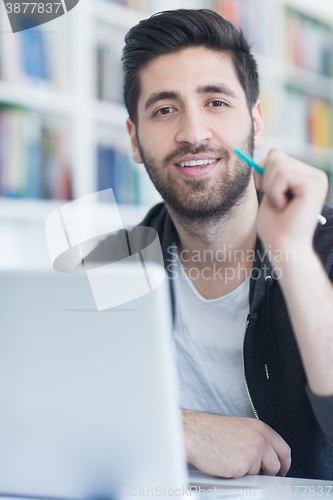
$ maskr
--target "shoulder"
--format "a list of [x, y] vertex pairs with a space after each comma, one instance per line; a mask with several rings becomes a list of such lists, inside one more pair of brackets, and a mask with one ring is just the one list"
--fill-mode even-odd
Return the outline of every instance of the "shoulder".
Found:
[[148, 212], [142, 221], [137, 226], [157, 227], [162, 223], [164, 222], [166, 217], [169, 216], [166, 206], [164, 202], [161, 202], [152, 207]]
[[[126, 258], [131, 255], [149, 248], [151, 252], [160, 254], [160, 245], [157, 245], [159, 237], [161, 244], [166, 237], [166, 228], [169, 224], [173, 225], [165, 204], [162, 202], [151, 208], [143, 220], [136, 226], [122, 229], [109, 235], [101, 241], [98, 244], [84, 259], [85, 265], [96, 263], [105, 264], [115, 262]], [[152, 257], [152, 260], [159, 261], [159, 259]]]

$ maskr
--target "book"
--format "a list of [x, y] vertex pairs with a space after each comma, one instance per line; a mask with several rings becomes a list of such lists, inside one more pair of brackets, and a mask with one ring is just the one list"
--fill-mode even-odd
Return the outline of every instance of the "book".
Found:
[[72, 180], [70, 162], [70, 154], [68, 125], [59, 120], [42, 118], [39, 114], [21, 109], [0, 109], [0, 143], [1, 147], [0, 158], [0, 195], [17, 198], [45, 198], [72, 199]]
[[73, 191], [71, 171], [71, 166], [68, 151], [70, 151], [70, 132], [68, 124], [64, 123], [53, 128], [53, 153], [55, 160], [55, 166], [53, 174], [53, 183], [52, 198], [59, 199], [73, 199]]
[[97, 99], [107, 101], [123, 103], [123, 73], [121, 60], [123, 40], [124, 33], [120, 30], [116, 28], [110, 30], [109, 25], [99, 22], [97, 32], [97, 38], [95, 48], [95, 95]]
[[21, 146], [23, 140], [22, 113], [20, 110], [13, 110], [5, 114], [4, 138], [3, 143], [5, 145], [4, 158], [5, 169], [4, 182], [4, 191], [6, 196], [11, 197], [16, 197], [20, 196], [24, 188], [24, 180], [25, 174], [22, 163], [23, 157], [23, 150]]
[[287, 7], [285, 20], [286, 30], [286, 60], [290, 63], [316, 73], [329, 77], [333, 77], [333, 31], [332, 27], [291, 9]]
[[22, 146], [25, 152], [24, 159], [25, 157], [25, 166], [27, 173], [25, 190], [22, 196], [29, 198], [41, 198], [41, 188], [40, 184], [41, 168], [41, 134], [42, 120], [40, 115], [36, 113], [26, 113], [24, 128], [25, 126], [24, 142]]
[[[114, 151], [112, 147], [101, 145], [97, 145], [97, 191], [102, 191], [106, 189], [112, 188], [115, 196], [114, 157]], [[112, 201], [111, 197], [109, 201]], [[104, 197], [104, 201], [106, 201]]]
[[96, 48], [96, 95], [97, 99], [106, 101], [121, 102], [122, 100], [122, 84], [121, 80], [122, 76], [122, 70], [120, 60], [120, 56], [109, 46], [98, 44]]
[[30, 84], [40, 81], [63, 92], [67, 92], [71, 90], [72, 82], [72, 62], [71, 51], [68, 46], [70, 41], [69, 37], [63, 36], [59, 36], [59, 30], [69, 21], [65, 20], [60, 20], [61, 24], [58, 23], [58, 31], [53, 32], [48, 30], [43, 30], [37, 26], [33, 28], [16, 33], [12, 33], [7, 15], [0, 15], [0, 26], [2, 33], [0, 48], [0, 78], [9, 82], [19, 83], [23, 85]]
[[[135, 164], [131, 158], [128, 152], [108, 144], [97, 144], [97, 169], [98, 173], [97, 186], [97, 191], [102, 191], [109, 188], [112, 188], [115, 200], [120, 204], [136, 204], [140, 202], [140, 186], [138, 180], [138, 172]], [[105, 200], [104, 195], [102, 200]]]
[[308, 122], [309, 142], [314, 145], [325, 148], [332, 148], [332, 143], [331, 131], [332, 129], [332, 112], [330, 103], [322, 99], [315, 99], [313, 98], [309, 100]]
[[20, 34], [22, 41], [22, 45], [23, 61], [25, 72], [28, 77], [44, 80], [50, 80], [50, 75], [46, 53], [45, 42], [41, 31], [37, 26], [32, 29], [28, 30], [23, 30]]
[[23, 61], [22, 37], [18, 34], [12, 34], [9, 22], [8, 17], [4, 15], [0, 15], [0, 28], [2, 32], [0, 48], [1, 70], [1, 78], [10, 82], [21, 83], [25, 81], [25, 71]]

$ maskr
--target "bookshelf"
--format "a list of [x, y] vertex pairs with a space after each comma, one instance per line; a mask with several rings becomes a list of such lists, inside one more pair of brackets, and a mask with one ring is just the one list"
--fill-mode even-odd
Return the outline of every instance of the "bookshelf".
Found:
[[[71, 189], [45, 190], [43, 194], [51, 197], [60, 192], [60, 198], [81, 197], [103, 187], [103, 180], [108, 183], [117, 179], [120, 183], [119, 192], [125, 191], [118, 171], [121, 163], [128, 174], [128, 183], [135, 192], [119, 198], [119, 202], [128, 199], [133, 204], [142, 204], [141, 187], [147, 197], [146, 206], [160, 199], [154, 190], [142, 185], [145, 178], [130, 159], [130, 147], [125, 128], [126, 112], [122, 103], [122, 73], [120, 59], [124, 36], [129, 28], [153, 12], [180, 7], [189, 8], [212, 8], [242, 28], [253, 46], [259, 64], [262, 86], [261, 96], [266, 116], [267, 134], [266, 146], [256, 154], [261, 158], [271, 146], [276, 145], [301, 158], [311, 161], [329, 172], [333, 170], [332, 150], [333, 76], [333, 11], [329, 8], [329, 1], [270, 0], [153, 0], [81, 0], [75, 9], [46, 25], [14, 35], [10, 33], [10, 29], [3, 4], [0, 10], [0, 24], [2, 29], [0, 99], [0, 117], [25, 113], [35, 123], [37, 115], [41, 121], [40, 136], [36, 141], [43, 157], [43, 122], [57, 121], [58, 131], [52, 130], [50, 134], [61, 135], [59, 123], [63, 123], [62, 136], [69, 138], [63, 152], [71, 174]], [[28, 188], [16, 192], [3, 186], [8, 176], [2, 165], [0, 188], [0, 195], [30, 197]], [[109, 160], [122, 158], [122, 162], [116, 161], [112, 175], [105, 177], [105, 169], [99, 165], [109, 150]], [[30, 168], [25, 165], [15, 169]], [[23, 177], [29, 177], [29, 169]]]
[[[258, 62], [261, 81], [261, 98], [263, 102], [266, 124], [266, 145], [255, 153], [257, 160], [263, 158], [270, 147], [277, 146], [290, 154], [324, 169], [333, 180], [333, 13], [331, 0], [122, 0], [81, 0], [77, 6], [65, 15], [47, 24], [23, 34], [12, 35], [3, 2], [0, 6], [1, 45], [0, 51], [0, 193], [2, 210], [9, 218], [16, 204], [34, 220], [36, 210], [29, 210], [29, 205], [44, 204], [32, 200], [37, 197], [64, 199], [84, 196], [116, 182], [115, 193], [124, 208], [125, 222], [133, 224], [141, 220], [142, 212], [140, 207], [149, 207], [160, 200], [143, 167], [133, 163], [125, 125], [127, 114], [122, 103], [120, 56], [124, 37], [129, 28], [156, 11], [177, 8], [212, 8], [242, 28], [252, 44]], [[333, 204], [333, 181], [327, 201]], [[36, 53], [38, 57], [34, 60], [31, 55]], [[35, 187], [30, 178], [35, 177]]]
[[289, 154], [326, 171], [330, 181], [330, 188], [327, 201], [333, 203], [333, 74], [333, 12], [326, 2], [299, 2], [295, 0], [277, 0], [271, 14], [271, 19], [279, 19], [279, 25], [284, 35], [279, 49], [275, 51], [274, 63], [270, 62], [268, 54], [261, 52], [258, 57], [262, 83], [261, 96], [266, 116], [266, 142], [263, 152], [276, 145]]

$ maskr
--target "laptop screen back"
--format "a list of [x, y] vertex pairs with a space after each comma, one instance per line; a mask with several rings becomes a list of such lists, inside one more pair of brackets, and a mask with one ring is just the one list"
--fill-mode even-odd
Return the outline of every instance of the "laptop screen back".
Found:
[[[176, 404], [176, 374], [171, 355], [171, 318], [167, 280], [149, 293], [120, 306], [98, 312], [93, 297], [86, 274], [65, 274], [53, 272], [0, 272], [0, 493], [5, 494], [75, 499], [90, 498], [117, 498], [132, 490], [181, 487], [186, 484], [185, 459], [180, 412]], [[134, 279], [142, 272], [137, 265], [120, 265], [121, 280]], [[155, 273], [165, 272], [162, 268], [155, 266]]]

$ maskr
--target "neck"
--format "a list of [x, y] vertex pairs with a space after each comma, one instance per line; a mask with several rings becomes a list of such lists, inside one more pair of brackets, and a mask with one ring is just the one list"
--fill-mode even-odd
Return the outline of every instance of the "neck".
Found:
[[171, 207], [167, 207], [179, 235], [178, 250], [197, 251], [211, 250], [214, 253], [224, 248], [230, 250], [226, 256], [226, 262], [230, 263], [233, 258], [231, 254], [239, 250], [245, 251], [254, 249], [257, 235], [256, 226], [256, 222], [258, 207], [257, 195], [254, 187], [251, 183], [241, 202], [228, 213], [219, 220], [189, 220], [182, 217], [173, 211]]

